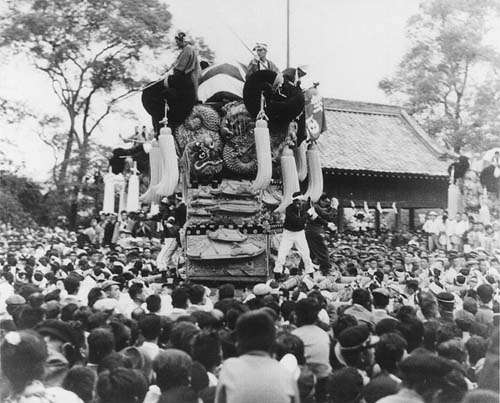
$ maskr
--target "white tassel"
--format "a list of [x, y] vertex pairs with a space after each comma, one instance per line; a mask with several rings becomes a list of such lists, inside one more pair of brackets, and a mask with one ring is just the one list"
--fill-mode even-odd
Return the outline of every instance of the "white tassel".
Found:
[[127, 203], [127, 212], [134, 212], [140, 210], [139, 197], [139, 178], [137, 174], [136, 164], [134, 161], [134, 166], [128, 182]]
[[158, 143], [155, 140], [149, 152], [150, 179], [148, 189], [140, 198], [140, 202], [147, 203], [152, 203], [158, 201], [158, 197], [154, 190], [155, 186], [160, 182], [163, 168], [163, 161]]
[[119, 199], [119, 212], [124, 211], [126, 210], [127, 206], [127, 196], [125, 188], [125, 186], [123, 186], [120, 188]]
[[160, 135], [158, 141], [163, 159], [163, 172], [160, 183], [154, 188], [157, 195], [160, 196], [169, 196], [174, 193], [179, 180], [179, 171], [174, 139], [171, 132], [171, 129], [167, 127], [163, 127], [160, 131]]
[[281, 164], [282, 177], [283, 189], [283, 196], [280, 205], [276, 208], [275, 212], [284, 212], [287, 206], [291, 204], [292, 198], [293, 193], [300, 190], [300, 188], [296, 166], [294, 157], [292, 152], [288, 146], [285, 146], [280, 160]]
[[103, 207], [102, 211], [107, 214], [114, 213], [115, 180], [115, 176], [112, 172], [110, 166], [108, 173], [103, 177], [104, 184], [104, 188]]
[[265, 189], [270, 185], [272, 174], [272, 160], [270, 138], [267, 122], [263, 119], [257, 119], [254, 131], [255, 142], [258, 168], [256, 177], [252, 184], [252, 189], [259, 190]]

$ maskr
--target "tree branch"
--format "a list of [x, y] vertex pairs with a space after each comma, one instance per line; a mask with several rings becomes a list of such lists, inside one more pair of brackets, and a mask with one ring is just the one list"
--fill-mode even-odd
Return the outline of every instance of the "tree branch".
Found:
[[97, 119], [88, 132], [88, 136], [90, 136], [103, 119], [110, 113], [113, 106], [120, 100], [132, 93], [136, 91], [135, 89], [130, 89], [124, 93], [119, 96], [114, 98], [109, 102], [108, 103], [107, 107], [104, 113]]

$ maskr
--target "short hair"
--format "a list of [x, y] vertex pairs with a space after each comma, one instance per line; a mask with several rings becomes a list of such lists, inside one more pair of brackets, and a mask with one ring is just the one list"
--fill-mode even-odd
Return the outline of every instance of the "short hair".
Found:
[[159, 312], [161, 308], [161, 298], [160, 296], [156, 294], [151, 294], [153, 295], [149, 295], [146, 299], [146, 306], [149, 312], [154, 313]]
[[187, 308], [188, 300], [188, 293], [186, 289], [181, 287], [173, 290], [171, 297], [172, 299], [172, 306], [175, 308], [179, 308], [183, 309]]
[[219, 301], [220, 300], [227, 298], [234, 298], [235, 293], [235, 289], [233, 285], [228, 283], [221, 285], [218, 290], [219, 297]]
[[236, 330], [237, 348], [241, 354], [254, 350], [261, 351], [271, 351], [275, 339], [276, 331], [274, 323], [272, 319], [267, 313], [258, 310], [244, 313], [238, 319], [236, 323]]
[[380, 368], [392, 372], [396, 371], [398, 362], [401, 361], [407, 346], [407, 343], [405, 339], [396, 333], [386, 333], [381, 336], [379, 341], [375, 347], [375, 360], [377, 364], [379, 364]]
[[328, 379], [327, 389], [328, 389], [332, 403], [351, 402], [360, 402], [362, 395], [363, 383], [363, 379], [357, 370], [351, 367], [347, 367], [333, 372]]
[[452, 360], [456, 361], [461, 364], [465, 362], [467, 354], [465, 347], [462, 341], [457, 339], [453, 339], [440, 343], [437, 347], [437, 351], [439, 356]]
[[488, 341], [482, 337], [478, 336], [471, 336], [465, 344], [469, 357], [469, 362], [471, 365], [475, 365], [479, 359], [485, 357], [488, 346]]
[[277, 360], [281, 360], [282, 357], [287, 354], [291, 354], [295, 356], [299, 365], [306, 365], [305, 354], [305, 349], [304, 342], [297, 336], [291, 333], [287, 332], [281, 332], [277, 337], [273, 349]]
[[74, 393], [85, 403], [89, 403], [93, 401], [94, 396], [94, 387], [97, 376], [93, 370], [84, 366], [75, 366], [70, 368], [63, 380], [62, 385], [63, 388]]
[[358, 288], [353, 290], [352, 295], [352, 300], [353, 304], [357, 304], [366, 307], [370, 305], [371, 301], [371, 296], [370, 292], [366, 289], [360, 288]]
[[114, 351], [109, 354], [105, 357], [103, 359], [100, 363], [97, 368], [97, 373], [99, 374], [105, 371], [111, 371], [119, 367], [129, 368], [133, 367], [131, 359], [126, 355], [122, 353]]
[[389, 302], [389, 298], [388, 296], [378, 292], [372, 292], [373, 306], [376, 308], [385, 308], [388, 306]]
[[131, 299], [134, 300], [137, 296], [137, 295], [141, 293], [144, 287], [144, 285], [140, 283], [133, 283], [129, 288], [128, 292]]
[[482, 303], [486, 304], [490, 302], [492, 299], [494, 292], [494, 291], [491, 285], [484, 283], [486, 284], [482, 284], [477, 287], [477, 292], [478, 296]]
[[73, 302], [62, 307], [61, 312], [61, 320], [64, 321], [70, 321], [74, 320], [74, 315], [77, 310], [78, 310], [78, 305], [74, 304]]
[[[30, 330], [29, 331], [9, 332], [4, 338], [0, 348], [0, 357], [1, 367], [3, 374], [10, 382], [14, 392], [19, 393], [24, 389], [27, 384], [36, 379], [42, 379], [44, 372], [44, 365], [48, 354], [46, 345], [40, 335]], [[11, 343], [9, 335], [18, 339]]]
[[77, 293], [79, 289], [80, 285], [80, 283], [76, 278], [72, 276], [69, 276], [63, 280], [63, 283], [65, 288], [69, 295], [73, 295]]
[[164, 350], [161, 350], [153, 362], [153, 368], [156, 374], [156, 382], [162, 392], [177, 386], [185, 386], [189, 385], [192, 365], [192, 359], [186, 352], [175, 349], [168, 349]]
[[295, 311], [297, 319], [297, 326], [307, 325], [314, 324], [317, 320], [317, 316], [320, 310], [320, 306], [316, 298], [307, 297], [297, 302], [295, 307]]
[[148, 388], [146, 379], [143, 374], [139, 371], [131, 369], [118, 367], [112, 371], [106, 371], [100, 374], [98, 379], [96, 391], [100, 401], [108, 403], [131, 403], [140, 402], [144, 400]]
[[213, 332], [202, 332], [194, 337], [192, 345], [192, 355], [193, 360], [197, 361], [204, 366], [207, 371], [210, 371], [221, 363], [221, 342], [217, 333]]
[[352, 327], [358, 325], [358, 322], [356, 318], [352, 315], [346, 314], [341, 314], [343, 315], [339, 315], [333, 324], [332, 329], [333, 327], [333, 332], [335, 337], [339, 336], [341, 332], [350, 327]]
[[91, 331], [87, 339], [88, 347], [88, 359], [90, 363], [98, 364], [109, 354], [114, 351], [115, 343], [113, 334], [110, 329], [104, 328], [96, 328]]
[[149, 341], [156, 339], [160, 336], [161, 330], [161, 320], [159, 316], [154, 314], [148, 314], [139, 321], [139, 327], [144, 338]]
[[189, 292], [189, 299], [192, 304], [198, 305], [202, 303], [205, 293], [205, 289], [202, 285], [197, 284], [190, 287]]
[[114, 336], [115, 344], [115, 350], [120, 351], [129, 346], [131, 337], [131, 330], [123, 323], [117, 318], [113, 318], [109, 323], [109, 326]]
[[412, 351], [416, 348], [421, 346], [423, 340], [424, 330], [422, 322], [417, 319], [417, 318], [409, 316], [405, 316], [398, 324], [397, 329], [402, 335], [407, 342], [407, 346], [408, 352]]
[[181, 350], [189, 354], [191, 353], [191, 348], [192, 342], [195, 336], [200, 333], [200, 329], [194, 324], [189, 322], [177, 322], [173, 327], [170, 334], [170, 344], [172, 348]]
[[87, 305], [92, 308], [95, 302], [103, 297], [103, 290], [99, 287], [95, 287], [91, 289], [90, 290], [87, 296]]

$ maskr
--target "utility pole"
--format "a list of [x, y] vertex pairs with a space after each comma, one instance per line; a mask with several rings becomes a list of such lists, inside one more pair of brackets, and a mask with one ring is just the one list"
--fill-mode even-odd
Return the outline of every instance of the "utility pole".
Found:
[[290, 0], [286, 0], [287, 4], [287, 14], [286, 18], [287, 30], [286, 38], [287, 36], [287, 46], [286, 63], [286, 67], [289, 68], [290, 66]]

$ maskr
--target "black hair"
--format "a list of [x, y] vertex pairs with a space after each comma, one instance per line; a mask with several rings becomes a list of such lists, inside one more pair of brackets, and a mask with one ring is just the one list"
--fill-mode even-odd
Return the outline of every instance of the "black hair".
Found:
[[397, 329], [403, 336], [407, 343], [408, 352], [412, 351], [416, 348], [421, 346], [423, 340], [424, 330], [422, 322], [416, 318], [409, 316], [405, 316], [402, 321], [398, 323]]
[[47, 350], [46, 345], [38, 334], [32, 331], [21, 331], [16, 333], [20, 336], [20, 343], [12, 344], [4, 338], [0, 348], [0, 357], [2, 373], [9, 381], [14, 392], [19, 393], [33, 380], [39, 380], [43, 379], [44, 371], [44, 366], [47, 356]]
[[193, 339], [191, 355], [194, 361], [197, 361], [204, 366], [207, 371], [211, 371], [221, 363], [221, 354], [222, 350], [220, 338], [216, 332], [202, 332], [197, 335]]
[[80, 287], [80, 283], [76, 278], [72, 277], [68, 277], [63, 280], [64, 286], [69, 295], [76, 295]]
[[295, 307], [295, 310], [297, 322], [297, 326], [309, 325], [316, 323], [318, 314], [320, 310], [320, 306], [316, 298], [307, 297], [298, 301]]
[[371, 295], [368, 289], [358, 288], [353, 290], [352, 296], [352, 300], [353, 304], [357, 304], [362, 306], [369, 310], [371, 310]]
[[122, 353], [116, 352], [114, 351], [107, 355], [100, 363], [97, 368], [97, 373], [99, 374], [105, 371], [112, 371], [117, 368], [121, 367], [133, 369], [133, 364], [130, 358], [126, 355]]
[[450, 360], [454, 360], [461, 364], [464, 364], [467, 356], [467, 353], [464, 344], [460, 340], [456, 339], [452, 339], [441, 343], [437, 346], [437, 351], [439, 356], [446, 358]]
[[357, 320], [354, 316], [347, 314], [341, 314], [343, 315], [339, 315], [333, 324], [332, 329], [333, 327], [333, 332], [335, 337], [338, 337], [342, 331], [350, 327], [352, 327], [358, 325], [358, 321]]
[[160, 311], [161, 307], [161, 298], [160, 296], [156, 294], [151, 294], [153, 295], [149, 295], [146, 299], [146, 306], [148, 311], [152, 313], [156, 313]]
[[159, 316], [155, 314], [147, 314], [140, 320], [139, 325], [140, 330], [146, 341], [151, 341], [156, 339], [160, 336], [161, 330], [161, 320]]
[[78, 310], [78, 305], [74, 304], [73, 302], [62, 307], [61, 312], [61, 320], [64, 321], [70, 321], [74, 320], [74, 315], [77, 310]]
[[97, 384], [97, 394], [101, 402], [112, 403], [131, 403], [142, 402], [145, 398], [148, 386], [144, 375], [139, 371], [131, 369], [118, 367], [112, 371], [106, 371], [100, 374]]
[[287, 354], [291, 354], [295, 356], [297, 360], [298, 365], [306, 365], [305, 354], [305, 348], [304, 343], [299, 337], [288, 332], [281, 332], [277, 337], [273, 347], [273, 351], [275, 355], [277, 360], [281, 360], [282, 357]]
[[481, 358], [485, 357], [488, 346], [488, 341], [482, 337], [478, 336], [471, 336], [465, 344], [469, 357], [469, 362], [473, 367]]
[[251, 311], [241, 315], [238, 319], [236, 325], [237, 348], [241, 354], [254, 350], [263, 351], [270, 351], [274, 343], [276, 332], [275, 326], [273, 321], [266, 312], [258, 311]]
[[90, 290], [87, 297], [87, 302], [88, 307], [93, 307], [93, 306], [95, 302], [103, 297], [103, 290], [99, 287], [95, 287], [91, 289]]
[[191, 353], [191, 348], [192, 342], [194, 338], [201, 330], [194, 324], [189, 322], [177, 322], [173, 327], [170, 334], [170, 343], [171, 347], [181, 350], [189, 354]]
[[234, 298], [235, 293], [235, 289], [233, 285], [228, 283], [221, 285], [218, 290], [219, 297], [219, 301], [220, 300], [227, 298]]
[[333, 372], [328, 379], [327, 387], [330, 397], [330, 401], [333, 403], [340, 403], [349, 402], [356, 403], [360, 401], [362, 397], [363, 379], [359, 373], [355, 368], [347, 367]]
[[115, 348], [118, 352], [130, 345], [131, 334], [131, 330], [123, 323], [117, 318], [114, 318], [109, 321], [109, 326], [113, 334], [115, 342]]
[[88, 361], [94, 364], [98, 364], [109, 354], [114, 351], [115, 343], [113, 334], [110, 329], [104, 328], [96, 328], [91, 331], [87, 339], [88, 347]]
[[83, 366], [74, 366], [68, 370], [64, 378], [61, 386], [65, 389], [74, 393], [85, 403], [89, 403], [93, 401], [94, 387], [97, 378], [95, 372], [90, 368]]
[[171, 296], [172, 300], [172, 306], [175, 308], [179, 308], [183, 309], [187, 308], [188, 300], [188, 293], [186, 289], [181, 287], [182, 288], [178, 288], [174, 289]]
[[388, 306], [389, 302], [389, 297], [380, 293], [376, 292], [372, 293], [373, 303], [374, 308], [380, 309], [384, 309]]
[[407, 343], [403, 337], [395, 333], [386, 333], [380, 337], [380, 339], [375, 348], [375, 361], [379, 364], [380, 368], [389, 372], [394, 373], [397, 369], [397, 364], [402, 358], [407, 347]]
[[198, 305], [202, 303], [205, 293], [205, 289], [202, 285], [197, 284], [190, 287], [189, 292], [189, 299], [192, 304]]
[[134, 300], [136, 299], [137, 295], [141, 293], [144, 287], [144, 285], [140, 283], [133, 283], [129, 288], [128, 292], [131, 299]]

